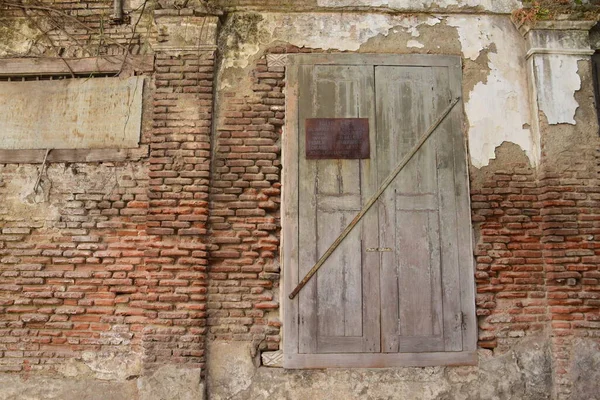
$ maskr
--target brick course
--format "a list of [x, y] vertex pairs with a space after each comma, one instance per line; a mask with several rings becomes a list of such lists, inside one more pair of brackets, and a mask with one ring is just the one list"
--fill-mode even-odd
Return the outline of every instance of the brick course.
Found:
[[[275, 350], [279, 348], [281, 323], [276, 311], [279, 307], [278, 293], [279, 287], [280, 200], [281, 196], [280, 172], [281, 168], [281, 136], [284, 119], [285, 101], [283, 93], [285, 72], [284, 67], [269, 67], [263, 55], [252, 72], [250, 92], [224, 91], [220, 93], [220, 107], [222, 111], [217, 124], [217, 134], [211, 191], [210, 224], [211, 263], [209, 277], [208, 309], [210, 330], [209, 338], [252, 341], [257, 348]], [[272, 52], [285, 52], [287, 49], [275, 48]]]

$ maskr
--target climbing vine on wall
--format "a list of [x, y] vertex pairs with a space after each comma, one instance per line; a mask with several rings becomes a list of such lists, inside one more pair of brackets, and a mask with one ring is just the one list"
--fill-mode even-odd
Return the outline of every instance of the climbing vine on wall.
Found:
[[[63, 58], [94, 57], [108, 55], [124, 55], [145, 53], [149, 37], [153, 31], [151, 12], [154, 4], [149, 0], [139, 0], [133, 8], [125, 13], [124, 19], [114, 20], [112, 2], [110, 0], [94, 3], [94, 9], [85, 8], [78, 2], [54, 3], [37, 0], [24, 1], [14, 0], [0, 0], [0, 11], [4, 18], [0, 18], [0, 44], [0, 56], [53, 57]], [[28, 43], [27, 48], [18, 47], [16, 51], [9, 46], [10, 40], [21, 43]]]
[[513, 15], [518, 22], [522, 23], [533, 22], [543, 20], [570, 19], [591, 20], [598, 20], [600, 13], [600, 0], [524, 0], [524, 7], [514, 12]]

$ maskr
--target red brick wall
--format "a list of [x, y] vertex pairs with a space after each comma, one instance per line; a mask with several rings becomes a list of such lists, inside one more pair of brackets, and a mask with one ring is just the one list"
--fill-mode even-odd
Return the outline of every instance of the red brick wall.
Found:
[[[144, 269], [144, 245], [148, 240], [145, 231], [148, 180], [142, 165], [119, 164], [52, 166], [42, 181], [43, 188], [51, 185], [49, 199], [59, 209], [56, 220], [45, 220], [51, 216], [26, 214], [27, 208], [19, 214], [10, 208], [0, 215], [0, 316], [0, 370], [18, 371], [45, 367], [88, 350], [122, 351], [125, 345], [135, 349], [139, 342], [144, 320], [152, 317], [152, 312], [139, 308], [139, 297], [144, 288], [138, 278]], [[37, 168], [8, 165], [0, 166], [0, 171], [4, 184], [0, 189], [0, 196], [7, 199], [10, 181], [23, 182], [22, 178], [37, 173]], [[96, 177], [93, 168], [115, 181], [112, 185], [84, 184], [86, 174]], [[64, 181], [52, 183], [59, 173]]]
[[[220, 92], [220, 103], [221, 117], [217, 123], [213, 176], [211, 187], [210, 227], [211, 263], [209, 276], [208, 319], [210, 330], [209, 337], [214, 338], [252, 341], [262, 349], [278, 349], [280, 338], [279, 332], [280, 322], [277, 310], [279, 306], [278, 292], [279, 288], [280, 201], [281, 195], [280, 173], [281, 169], [281, 135], [284, 122], [284, 67], [268, 67], [264, 55], [258, 62], [250, 77], [252, 86], [249, 94], [234, 90]], [[276, 52], [281, 52], [285, 49], [272, 49]]]
[[158, 311], [156, 317], [147, 323], [144, 333], [144, 343], [147, 363], [191, 362], [203, 366], [207, 281], [207, 247], [205, 239], [208, 216], [208, 203], [210, 164], [210, 141], [213, 101], [212, 88], [214, 69], [214, 51], [169, 55], [160, 53], [156, 55], [155, 91], [153, 101], [154, 114], [149, 165], [149, 189], [148, 234], [157, 235], [145, 251], [147, 268], [150, 272], [145, 304], [150, 309]]
[[530, 167], [528, 159], [522, 154], [520, 160], [506, 160], [503, 155], [509, 151], [520, 152], [517, 146], [505, 144], [497, 153], [497, 158], [481, 171], [472, 171], [471, 182], [472, 219], [477, 239], [475, 247], [476, 265], [475, 279], [477, 288], [476, 302], [479, 321], [479, 346], [486, 348], [509, 346], [513, 339], [544, 330], [548, 320], [545, 290], [545, 278], [540, 226], [542, 205], [538, 200], [539, 191], [534, 170]]
[[559, 398], [569, 398], [573, 383], [569, 375], [574, 363], [572, 356], [573, 346], [575, 338], [588, 338], [600, 343], [600, 204], [600, 190], [599, 169], [594, 167], [594, 148], [576, 153], [578, 161], [568, 168], [558, 172], [553, 168], [543, 173], [540, 181], [542, 202], [545, 206], [542, 215], [543, 243], [543, 254], [546, 267], [546, 285], [554, 354], [554, 367], [557, 378]]
[[[150, 156], [144, 160], [119, 163], [52, 164], [41, 181], [47, 199], [36, 199], [40, 204], [30, 206], [13, 192], [26, 189], [29, 181], [37, 177], [38, 165], [0, 165], [0, 217], [0, 371], [24, 371], [46, 368], [67, 358], [77, 358], [85, 351], [139, 354], [146, 368], [167, 364], [183, 363], [191, 367], [203, 367], [206, 317], [207, 267], [206, 225], [208, 220], [208, 202], [213, 98], [214, 50], [156, 53], [155, 70], [144, 98], [143, 144], [150, 144]], [[57, 11], [36, 8], [28, 10], [35, 20], [39, 14], [45, 18], [56, 16], [63, 25], [49, 33], [55, 41], [38, 50], [43, 53], [56, 51], [64, 46], [64, 56], [82, 56], [81, 48], [96, 49], [101, 55], [140, 51], [138, 44], [149, 39], [147, 30], [133, 20], [130, 24], [110, 26], [107, 21], [112, 1], [98, 3], [58, 3], [52, 5]], [[104, 43], [97, 43], [100, 26]], [[65, 15], [77, 16], [82, 25]], [[16, 16], [23, 15], [21, 10], [11, 12]]]

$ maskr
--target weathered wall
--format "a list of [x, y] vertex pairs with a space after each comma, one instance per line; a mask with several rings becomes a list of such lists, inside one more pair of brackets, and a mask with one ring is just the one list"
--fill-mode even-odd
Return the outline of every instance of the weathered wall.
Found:
[[215, 3], [229, 11], [233, 11], [253, 9], [268, 10], [303, 11], [328, 10], [361, 10], [403, 12], [475, 12], [508, 13], [520, 7], [523, 3], [518, 0], [443, 0], [439, 1], [427, 0], [418, 1], [404, 0], [279, 0], [216, 0]]
[[[38, 191], [33, 191], [41, 166], [29, 164], [0, 164], [0, 371], [20, 374], [3, 376], [1, 398], [63, 398], [68, 395], [80, 398], [197, 398], [203, 394], [200, 375], [204, 362], [205, 303], [207, 254], [204, 237], [207, 214], [214, 48], [160, 50], [158, 43], [169, 43], [171, 31], [155, 32], [151, 12], [157, 4], [146, 2], [127, 3], [128, 24], [111, 24], [112, 0], [87, 4], [82, 2], [2, 7], [2, 41], [2, 57], [63, 56], [67, 65], [72, 57], [107, 54], [132, 56], [150, 52], [150, 44], [154, 42], [155, 74], [147, 74], [143, 100], [142, 126], [138, 156], [122, 162], [50, 163], [42, 174]], [[132, 76], [133, 70], [125, 58], [119, 71], [121, 77]]]
[[[532, 164], [537, 164], [539, 157], [539, 144], [530, 131], [529, 99], [525, 58], [526, 51], [525, 42], [507, 16], [431, 15], [398, 15], [354, 13], [284, 14], [261, 13], [257, 14], [235, 14], [226, 21], [223, 28], [223, 43], [227, 46], [223, 57], [221, 79], [218, 84], [220, 89], [248, 87], [248, 81], [239, 82], [247, 73], [247, 66], [268, 48], [279, 42], [302, 48], [333, 52], [346, 51], [396, 53], [456, 54], [464, 56], [464, 91], [466, 116], [469, 123], [468, 139], [471, 161], [478, 168], [485, 166], [494, 155], [494, 149], [505, 141], [516, 143], [526, 152]], [[235, 37], [245, 37], [241, 44], [235, 41]]]
[[[287, 53], [353, 50], [360, 52], [465, 54], [464, 91], [472, 165], [478, 167], [496, 157], [493, 150], [505, 141], [523, 145], [515, 149], [518, 157], [496, 162], [515, 169], [516, 189], [508, 192], [504, 186], [493, 191], [499, 196], [528, 195], [528, 186], [535, 185], [531, 165], [537, 157], [529, 130], [523, 127], [529, 120], [524, 41], [507, 17], [451, 16], [393, 17], [378, 15], [349, 14], [340, 19], [335, 15], [235, 14], [223, 27], [222, 40], [226, 46], [219, 74], [218, 117], [211, 202], [211, 256], [214, 260], [210, 270], [209, 309], [211, 336], [221, 339], [248, 339], [264, 348], [273, 348], [280, 339], [276, 334], [279, 323], [276, 313], [266, 311], [278, 308], [279, 265], [274, 257], [278, 248], [280, 139], [284, 115], [284, 67]], [[473, 208], [483, 214], [495, 204], [483, 203], [475, 196]], [[314, 26], [328, 26], [327, 37], [320, 39]], [[483, 33], [475, 38], [466, 34], [470, 28]], [[248, 40], [240, 44], [230, 39], [243, 36]], [[482, 273], [478, 275], [484, 292], [486, 282]], [[482, 330], [481, 341], [489, 341], [489, 335]], [[473, 184], [472, 194], [477, 197], [479, 186]], [[489, 308], [490, 304], [481, 299], [480, 306]], [[528, 271], [524, 271], [525, 278], [536, 278]], [[506, 256], [502, 262], [511, 263], [511, 256]], [[522, 202], [523, 209], [532, 206]], [[489, 156], [483, 148], [493, 151]], [[510, 296], [508, 287], [504, 296]], [[508, 119], [506, 113], [515, 114]], [[294, 29], [278, 29], [284, 26]], [[488, 311], [480, 310], [480, 316]], [[413, 45], [418, 39], [420, 46]]]
[[250, 356], [252, 350], [249, 345], [216, 341], [209, 346], [209, 356], [207, 388], [211, 399], [263, 399], [284, 398], [289, 399], [326, 398], [336, 400], [360, 398], [369, 399], [438, 400], [461, 399], [465, 400], [486, 399], [549, 399], [552, 385], [551, 366], [551, 355], [547, 340], [540, 338], [532, 338], [523, 342], [512, 350], [500, 356], [492, 356], [490, 351], [481, 350], [478, 367], [444, 367], [376, 369], [351, 369], [288, 371], [278, 368], [256, 367]]
[[[533, 90], [527, 57], [528, 44], [506, 14], [521, 4], [515, 1], [380, 1], [375, 4], [358, 1], [323, 0], [287, 1], [223, 0], [207, 3], [169, 1], [128, 3], [132, 21], [123, 25], [108, 25], [112, 2], [60, 3], [59, 7], [84, 21], [85, 27], [67, 18], [58, 18], [62, 25], [45, 38], [40, 27], [18, 9], [1, 10], [0, 57], [95, 54], [94, 49], [111, 54], [153, 53], [156, 62], [144, 94], [141, 143], [149, 147], [149, 155], [121, 162], [52, 163], [43, 175], [39, 192], [32, 192], [40, 165], [0, 163], [0, 368], [0, 398], [202, 398], [206, 381], [208, 398], [274, 398], [531, 399], [592, 399], [598, 392], [599, 293], [598, 128], [595, 114], [589, 61], [581, 55], [557, 68], [570, 76], [558, 81], [542, 67], [535, 76], [561, 94], [559, 103], [548, 103], [557, 96]], [[331, 52], [455, 54], [463, 57], [463, 95], [465, 102], [465, 139], [468, 145], [474, 234], [480, 357], [477, 367], [406, 368], [375, 370], [288, 371], [260, 366], [260, 352], [281, 350], [280, 289], [280, 221], [281, 177], [286, 168], [280, 149], [285, 119], [285, 58], [297, 52]], [[223, 7], [217, 52], [215, 44], [218, 19], [204, 14], [220, 14]]]
[[[573, 328], [571, 324], [564, 325], [559, 321], [583, 318], [591, 322], [599, 314], [594, 302], [597, 283], [592, 262], [596, 249], [595, 235], [582, 236], [583, 232], [594, 233], [596, 207], [594, 190], [597, 171], [594, 155], [598, 147], [596, 121], [585, 113], [593, 112], [593, 101], [578, 109], [574, 129], [586, 136], [569, 143], [591, 158], [570, 160], [588, 167], [578, 166], [580, 182], [569, 179], [546, 182], [545, 170], [561, 169], [554, 178], [566, 173], [562, 158], [567, 157], [560, 134], [550, 137], [545, 131], [531, 132], [530, 102], [544, 104], [544, 96], [529, 91], [526, 62], [527, 44], [506, 16], [435, 15], [405, 17], [384, 15], [343, 14], [234, 14], [223, 25], [222, 42], [225, 46], [219, 74], [218, 112], [211, 210], [212, 267], [209, 276], [209, 342], [215, 341], [208, 360], [209, 393], [225, 398], [231, 396], [319, 396], [329, 380], [345, 381], [345, 373], [275, 372], [250, 366], [260, 350], [277, 349], [279, 320], [277, 264], [271, 261], [271, 252], [262, 255], [255, 229], [257, 221], [278, 221], [279, 181], [262, 169], [279, 159], [278, 148], [266, 147], [278, 143], [272, 132], [279, 132], [283, 116], [272, 117], [282, 111], [285, 62], [288, 53], [356, 51], [361, 52], [462, 54], [467, 138], [470, 151], [472, 204], [476, 251], [477, 313], [479, 317], [479, 347], [494, 349], [496, 368], [509, 368], [501, 354], [521, 354], [523, 337], [535, 337], [553, 352], [559, 342], [564, 345], [563, 356], [549, 358], [550, 385], [539, 392], [502, 393], [500, 383], [474, 377], [473, 398], [537, 398], [589, 396], [598, 385], [582, 375], [570, 376], [573, 366], [560, 369], [559, 365], [595, 364], [572, 352], [560, 336], [576, 334], [557, 331], [560, 327]], [[588, 62], [567, 79], [581, 83], [557, 98], [557, 109], [569, 103], [583, 105], [592, 88]], [[584, 292], [580, 300], [572, 300], [580, 295], [553, 293], [563, 290], [567, 281], [554, 271], [585, 271], [587, 286], [573, 290]], [[395, 394], [401, 398], [444, 398], [444, 394], [428, 392], [424, 384], [415, 394], [410, 387], [399, 385]], [[449, 368], [435, 379], [434, 387], [449, 387], [448, 399], [461, 396], [445, 374], [456, 370]], [[594, 347], [596, 332], [594, 323], [587, 322], [579, 335], [589, 337], [585, 345]], [[343, 382], [335, 386], [342, 398], [356, 395]], [[374, 373], [364, 380], [370, 383], [386, 381], [386, 372]], [[385, 388], [363, 392], [375, 398], [386, 396]], [[483, 358], [473, 376], [485, 376], [486, 365]], [[575, 224], [583, 230], [569, 230], [562, 224], [583, 219]], [[264, 234], [270, 243], [279, 237], [279, 230]], [[294, 384], [298, 382], [312, 382], [307, 393]], [[245, 340], [248, 347], [240, 351], [233, 341]], [[225, 375], [243, 376], [240, 382], [226, 381]], [[519, 388], [518, 380], [506, 379], [507, 387]], [[416, 380], [414, 371], [405, 370], [409, 380]], [[585, 310], [588, 316], [564, 316]], [[283, 384], [273, 387], [267, 383], [281, 379]], [[483, 388], [488, 381], [497, 393]], [[549, 87], [560, 90], [564, 82]], [[562, 288], [551, 287], [557, 279]], [[551, 145], [558, 154], [547, 153]], [[553, 200], [564, 195], [567, 202]], [[563, 214], [585, 214], [582, 218]], [[554, 387], [554, 372], [559, 376]]]

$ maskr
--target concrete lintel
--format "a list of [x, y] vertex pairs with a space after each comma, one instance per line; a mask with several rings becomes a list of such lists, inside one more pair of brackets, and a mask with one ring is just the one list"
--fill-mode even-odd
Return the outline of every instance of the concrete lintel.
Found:
[[183, 53], [196, 53], [212, 51], [217, 51], [217, 45], [210, 45], [188, 46], [166, 46], [158, 45], [154, 47], [155, 51], [159, 52], [176, 53], [174, 54]]
[[528, 50], [526, 55], [526, 59], [528, 59], [532, 56], [538, 54], [547, 54], [564, 55], [587, 56], [592, 56], [595, 52], [594, 50], [578, 49], [552, 49], [536, 48], [532, 48]]
[[513, 20], [517, 28], [522, 35], [525, 36], [532, 30], [571, 30], [589, 31], [596, 23], [596, 21], [586, 20], [582, 21], [568, 20], [542, 21], [538, 21], [534, 23], [520, 23]]
[[182, 16], [164, 15], [156, 19], [159, 35], [157, 40], [152, 46], [155, 51], [199, 51], [212, 50], [216, 49], [219, 27], [219, 18], [216, 16]]
[[527, 58], [531, 57], [534, 54], [551, 54], [574, 55], [586, 56], [594, 53], [591, 50], [589, 32], [596, 23], [595, 21], [577, 21], [567, 20], [545, 21], [539, 21], [532, 23], [522, 23], [512, 19], [515, 26], [526, 40], [528, 49]]
[[116, 74], [124, 69], [124, 63], [129, 66], [135, 71], [148, 73], [153, 71], [153, 65], [154, 61], [152, 55], [129, 55], [126, 57], [122, 56], [105, 56], [71, 59], [43, 57], [37, 58], [8, 58], [0, 59], [0, 76], [63, 75], [68, 75], [72, 73], [79, 75], [106, 74]]

